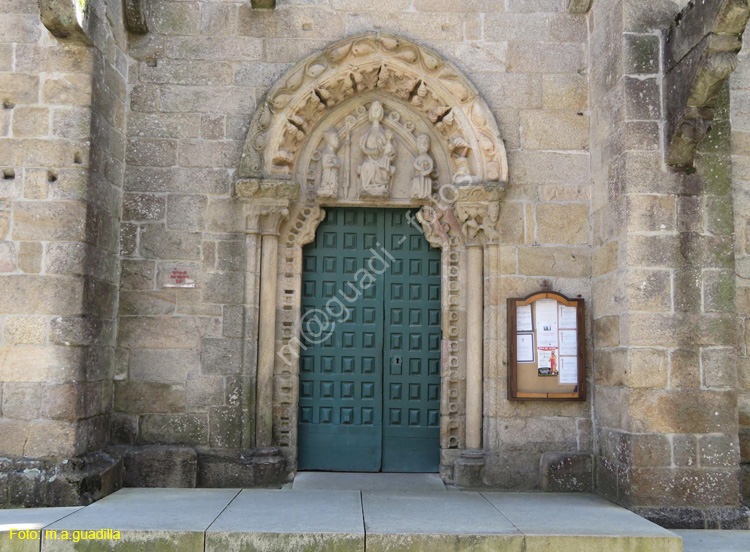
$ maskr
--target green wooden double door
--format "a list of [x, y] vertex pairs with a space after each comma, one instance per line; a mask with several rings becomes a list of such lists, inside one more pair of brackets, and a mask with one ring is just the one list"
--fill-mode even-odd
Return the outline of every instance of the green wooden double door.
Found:
[[305, 248], [303, 257], [298, 454], [299, 470], [418, 472], [437, 472], [439, 463], [441, 317], [440, 250], [431, 249], [420, 228], [410, 223], [407, 211], [398, 209], [337, 208], [328, 210], [326, 219], [319, 226], [315, 242]]

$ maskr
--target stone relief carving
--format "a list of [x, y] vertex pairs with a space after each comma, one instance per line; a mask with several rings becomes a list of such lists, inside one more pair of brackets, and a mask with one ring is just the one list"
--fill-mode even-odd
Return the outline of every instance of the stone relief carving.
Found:
[[337, 153], [340, 144], [338, 132], [334, 129], [330, 129], [324, 134], [326, 146], [321, 155], [322, 173], [317, 195], [324, 198], [338, 197], [339, 179], [339, 172], [340, 162]]
[[462, 233], [468, 244], [482, 244], [495, 243], [499, 240], [500, 202], [505, 194], [505, 186], [474, 185], [458, 188], [458, 197], [456, 201], [455, 214], [461, 226]]
[[[261, 177], [292, 179], [297, 171], [302, 143], [311, 138], [320, 122], [349, 100], [359, 95], [377, 92], [384, 98], [396, 99], [412, 110], [428, 122], [432, 149], [451, 149], [455, 143], [463, 143], [462, 151], [456, 150], [448, 159], [445, 175], [466, 172], [465, 165], [469, 165], [469, 172], [478, 182], [507, 181], [507, 163], [504, 146], [492, 114], [471, 83], [452, 66], [430, 50], [402, 38], [378, 33], [369, 33], [344, 39], [313, 55], [293, 68], [269, 91], [265, 100], [261, 102], [251, 122], [238, 173], [239, 178]], [[398, 155], [399, 134], [393, 131], [394, 154]], [[382, 177], [373, 195], [384, 194]], [[346, 135], [338, 128], [342, 148], [346, 149]], [[340, 184], [341, 193], [345, 183], [342, 177]], [[347, 171], [342, 165], [340, 175]], [[368, 177], [367, 184], [376, 181]]]
[[426, 199], [432, 197], [433, 187], [433, 183], [434, 161], [429, 154], [431, 146], [430, 137], [425, 134], [420, 134], [417, 138], [417, 147], [419, 153], [414, 161], [414, 176], [412, 184], [412, 197], [422, 199]]
[[369, 111], [369, 119], [372, 127], [364, 133], [360, 141], [360, 147], [364, 156], [364, 160], [357, 170], [360, 180], [360, 192], [362, 196], [377, 197], [389, 197], [391, 183], [395, 170], [393, 163], [395, 155], [395, 150], [392, 131], [382, 129], [381, 124], [384, 116], [383, 107], [380, 102], [376, 101], [371, 104]]
[[[307, 142], [300, 155], [299, 180], [306, 182], [306, 189], [322, 200], [354, 200], [360, 198], [405, 200], [428, 199], [439, 184], [441, 175], [450, 175], [450, 153], [444, 149], [435, 150], [433, 146], [438, 136], [430, 131], [429, 123], [418, 117], [415, 121], [408, 105], [380, 99], [371, 93], [363, 103], [353, 100], [342, 105], [340, 110], [333, 112]], [[445, 177], [443, 184], [450, 183]]]

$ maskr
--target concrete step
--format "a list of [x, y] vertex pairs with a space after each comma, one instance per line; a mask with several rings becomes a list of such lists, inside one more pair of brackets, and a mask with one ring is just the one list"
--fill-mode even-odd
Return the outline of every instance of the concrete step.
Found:
[[[419, 491], [284, 490], [234, 489], [124, 489], [88, 507], [17, 510], [0, 510], [0, 552], [14, 551], [219, 552], [341, 552], [374, 551], [487, 552], [491, 551], [544, 552], [681, 552], [683, 538], [597, 496], [581, 494]], [[749, 550], [750, 532], [681, 532], [685, 537], [685, 551], [737, 552]], [[77, 531], [96, 531], [111, 530], [104, 540], [73, 540]], [[35, 539], [10, 538], [10, 529], [39, 529]]]

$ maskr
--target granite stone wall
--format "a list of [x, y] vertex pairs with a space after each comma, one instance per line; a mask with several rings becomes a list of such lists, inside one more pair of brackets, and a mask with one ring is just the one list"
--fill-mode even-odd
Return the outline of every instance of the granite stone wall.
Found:
[[[712, 527], [746, 523], [739, 501], [735, 327], [733, 222], [728, 93], [724, 91], [711, 132], [699, 147], [694, 174], [673, 171], [665, 166], [664, 95], [671, 91], [662, 87], [674, 82], [661, 65], [665, 33], [677, 13], [671, 2], [653, 2], [647, 6], [614, 0], [595, 1], [591, 16], [591, 50], [605, 53], [592, 59], [592, 169], [594, 184], [594, 262], [593, 279], [595, 372], [594, 423], [596, 429], [597, 491], [669, 526]], [[692, 74], [688, 72], [674, 86], [688, 86]]]
[[[591, 453], [590, 403], [548, 404], [512, 403], [506, 399], [505, 299], [552, 287], [569, 295], [590, 298], [591, 229], [588, 141], [587, 32], [585, 15], [568, 15], [563, 1], [488, 1], [456, 2], [396, 0], [378, 4], [356, 1], [278, 2], [275, 11], [252, 10], [250, 4], [225, 2], [152, 1], [150, 34], [131, 39], [129, 53], [134, 59], [130, 90], [127, 166], [124, 187], [121, 298], [119, 337], [120, 358], [126, 359], [115, 379], [113, 437], [116, 444], [174, 444], [232, 449], [251, 442], [253, 429], [242, 424], [253, 415], [253, 373], [256, 353], [254, 344], [243, 346], [244, 220], [230, 192], [250, 117], [266, 90], [293, 64], [333, 40], [354, 33], [375, 30], [397, 33], [430, 46], [468, 75], [495, 112], [508, 150], [511, 178], [502, 213], [502, 244], [491, 271], [501, 279], [500, 294], [492, 299], [498, 332], [485, 343], [485, 445], [489, 452], [485, 482], [510, 488], [540, 488], [543, 452]], [[173, 270], [187, 270], [197, 281], [196, 289], [163, 288]]]
[[[91, 2], [86, 26], [95, 47], [61, 43], [40, 24], [38, 6], [33, 2], [3, 2], [0, 23], [0, 168], [3, 174], [0, 183], [0, 374], [2, 402], [0, 421], [0, 452], [7, 457], [0, 480], [0, 503], [70, 503], [79, 492], [80, 480], [90, 471], [108, 471], [114, 459], [92, 459], [89, 466], [64, 466], [60, 461], [103, 449], [109, 442], [109, 414], [112, 403], [112, 374], [119, 277], [118, 243], [125, 147], [125, 99], [128, 68], [125, 33], [120, 24], [120, 3]], [[101, 496], [101, 481], [92, 485], [91, 496]], [[46, 459], [40, 465], [26, 460]]]
[[[708, 136], [698, 145], [694, 172], [667, 168], [675, 91], [691, 74], [690, 57], [668, 57], [668, 31], [687, 2], [611, 0], [585, 0], [277, 0], [274, 10], [254, 10], [250, 2], [149, 0], [144, 36], [126, 33], [120, 1], [91, 0], [81, 29], [91, 46], [53, 37], [41, 23], [36, 2], [5, 0], [0, 6], [0, 452], [0, 504], [72, 504], [94, 500], [120, 485], [219, 486], [278, 484], [295, 468], [271, 448], [256, 448], [257, 310], [245, 293], [258, 276], [256, 240], [247, 238], [246, 208], [231, 194], [251, 118], [269, 88], [302, 58], [345, 36], [374, 30], [398, 34], [425, 45], [457, 66], [477, 88], [497, 118], [507, 151], [510, 177], [499, 215], [500, 244], [485, 255], [485, 311], [482, 484], [505, 489], [594, 490], [667, 526], [730, 527], [750, 524], [740, 505], [740, 478], [750, 490], [750, 368], [746, 327], [750, 306], [746, 220], [748, 51], [743, 51], [730, 86], [723, 87]], [[566, 403], [507, 401], [506, 299], [548, 289], [586, 300], [587, 401]]]

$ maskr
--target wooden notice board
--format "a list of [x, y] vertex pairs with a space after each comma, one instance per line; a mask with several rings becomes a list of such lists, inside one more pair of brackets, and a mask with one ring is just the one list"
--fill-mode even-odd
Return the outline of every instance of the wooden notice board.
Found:
[[513, 400], [585, 400], [584, 317], [584, 300], [568, 298], [556, 292], [539, 292], [522, 299], [508, 299], [508, 349], [509, 371], [508, 399]]

